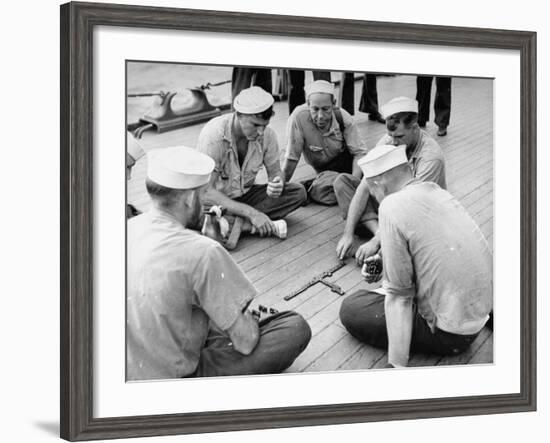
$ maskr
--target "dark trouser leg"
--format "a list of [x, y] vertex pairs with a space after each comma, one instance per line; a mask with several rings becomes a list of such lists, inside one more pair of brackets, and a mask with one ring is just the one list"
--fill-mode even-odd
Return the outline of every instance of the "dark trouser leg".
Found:
[[339, 106], [344, 109], [352, 115], [354, 115], [354, 72], [343, 72], [341, 75], [341, 79], [339, 91]]
[[331, 82], [331, 72], [329, 71], [312, 71], [314, 81], [320, 80], [324, 80], [330, 82]]
[[254, 85], [259, 86], [271, 94], [272, 92], [272, 86], [271, 69], [245, 68], [233, 68], [232, 75], [232, 99], [234, 99], [242, 90]]
[[252, 353], [246, 356], [238, 352], [231, 346], [229, 338], [220, 332], [212, 331], [201, 354], [198, 366], [193, 376], [200, 377], [231, 375], [265, 374], [280, 373], [289, 367], [300, 353], [305, 349], [311, 338], [311, 330], [306, 321], [297, 313], [288, 311], [276, 314], [265, 322], [260, 322], [260, 339]]
[[339, 173], [335, 171], [323, 171], [315, 177], [308, 190], [308, 194], [311, 200], [322, 205], [333, 206], [337, 203], [334, 191], [333, 184]]
[[362, 112], [376, 115], [379, 113], [378, 108], [377, 83], [377, 79], [375, 74], [365, 74], [363, 81], [362, 91], [360, 104], [358, 109]]
[[[336, 200], [340, 208], [343, 219], [347, 219], [350, 204], [361, 180], [351, 174], [342, 173], [338, 175], [334, 181], [333, 186]], [[378, 205], [372, 196], [370, 196], [359, 222], [363, 225], [369, 220], [376, 219], [377, 217], [377, 211]]]
[[445, 128], [449, 125], [451, 108], [451, 77], [436, 77], [436, 91], [434, 107], [435, 115], [435, 122], [437, 126]]
[[[360, 290], [351, 294], [343, 301], [340, 311], [340, 320], [353, 337], [363, 342], [378, 348], [384, 349], [388, 347], [386, 320], [384, 309], [384, 296], [367, 290]], [[414, 353], [423, 353], [441, 355], [455, 355], [465, 351], [476, 338], [478, 334], [468, 335], [461, 335], [453, 334], [437, 329], [433, 334], [427, 323], [419, 314], [415, 312], [410, 351]]]
[[334, 206], [337, 202], [333, 185], [336, 179], [340, 173], [352, 173], [354, 156], [346, 149], [340, 154], [324, 166], [321, 170], [317, 169], [318, 174], [307, 191], [311, 200], [317, 203], [329, 206]]
[[429, 122], [430, 107], [431, 93], [431, 89], [433, 77], [431, 76], [417, 76], [416, 82], [417, 84], [417, 88], [416, 99], [418, 102], [419, 111], [418, 116], [418, 121], [421, 126], [425, 125], [428, 120]]
[[305, 103], [305, 93], [304, 88], [305, 76], [305, 72], [302, 70], [289, 70], [289, 97], [288, 101], [289, 109], [289, 114], [291, 114], [296, 107], [301, 104]]
[[275, 220], [283, 218], [306, 202], [307, 196], [304, 186], [298, 183], [286, 183], [283, 192], [278, 198], [273, 198], [266, 195], [267, 185], [255, 185], [244, 195], [235, 200], [246, 204], [264, 213], [272, 219]]
[[367, 290], [360, 290], [351, 294], [343, 300], [340, 310], [340, 320], [344, 326], [352, 336], [363, 342], [375, 347], [385, 349], [388, 347], [388, 343], [384, 307], [384, 296]]

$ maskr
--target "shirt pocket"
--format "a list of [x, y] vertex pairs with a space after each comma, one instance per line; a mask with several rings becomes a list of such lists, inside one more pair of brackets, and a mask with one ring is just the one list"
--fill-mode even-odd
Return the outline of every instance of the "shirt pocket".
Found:
[[308, 145], [304, 153], [305, 157], [314, 168], [322, 167], [329, 162], [332, 158], [328, 153], [328, 147], [321, 147], [312, 145]]

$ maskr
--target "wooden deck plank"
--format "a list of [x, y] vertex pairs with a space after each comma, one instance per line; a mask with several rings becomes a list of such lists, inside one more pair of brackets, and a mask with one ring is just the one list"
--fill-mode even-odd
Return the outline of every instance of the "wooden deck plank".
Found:
[[493, 347], [493, 335], [491, 335], [480, 347], [467, 364], [486, 364], [493, 363], [494, 354]]
[[[296, 250], [302, 250], [315, 247], [323, 242], [323, 238], [327, 235], [329, 230], [336, 227], [341, 228], [342, 217], [333, 210], [327, 210], [322, 213], [322, 215], [315, 224], [311, 227], [311, 220], [306, 222], [294, 224], [288, 227], [288, 237], [283, 241], [280, 240], [265, 244], [264, 248], [257, 253], [250, 257], [243, 258], [239, 263], [243, 270], [249, 272], [261, 266], [273, 265], [272, 261], [276, 260], [280, 258], [290, 260], [289, 254]], [[258, 247], [261, 247], [264, 239], [258, 239]]]
[[355, 353], [350, 355], [347, 360], [338, 366], [337, 370], [355, 370], [374, 369], [380, 361], [384, 360], [387, 354], [385, 350], [380, 349], [367, 345], [363, 344]]
[[492, 341], [492, 332], [489, 328], [485, 327], [481, 331], [476, 339], [472, 344], [466, 351], [459, 355], [455, 356], [449, 356], [445, 357], [440, 360], [439, 365], [456, 365], [472, 363], [489, 363], [485, 361], [475, 361], [476, 354], [483, 344], [488, 340]]
[[360, 342], [348, 334], [345, 334], [343, 337], [324, 353], [304, 368], [304, 370], [308, 372], [333, 371], [338, 368], [349, 359], [349, 356], [357, 352], [362, 346]]
[[311, 362], [316, 360], [329, 349], [347, 335], [346, 331], [334, 325], [330, 325], [312, 338], [308, 346], [305, 350], [293, 363], [285, 372], [302, 372]]

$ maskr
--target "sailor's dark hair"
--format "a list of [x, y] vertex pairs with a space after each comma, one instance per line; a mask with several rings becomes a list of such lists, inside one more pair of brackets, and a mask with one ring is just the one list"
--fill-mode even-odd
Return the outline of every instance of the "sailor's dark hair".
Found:
[[273, 106], [271, 106], [263, 112], [255, 114], [245, 114], [238, 111], [236, 111], [237, 115], [253, 115], [259, 118], [264, 120], [268, 120], [272, 117], [274, 113], [273, 110]]
[[417, 122], [418, 118], [418, 114], [413, 112], [400, 112], [390, 116], [386, 120], [386, 125], [388, 130], [392, 131], [396, 129], [398, 123], [402, 121], [406, 127], [408, 127]]

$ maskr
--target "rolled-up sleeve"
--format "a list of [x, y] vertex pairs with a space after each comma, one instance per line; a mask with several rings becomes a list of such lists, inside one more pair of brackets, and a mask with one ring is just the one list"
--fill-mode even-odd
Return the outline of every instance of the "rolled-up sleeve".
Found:
[[379, 230], [383, 262], [384, 282], [384, 286], [388, 294], [402, 297], [413, 298], [415, 294], [415, 289], [414, 268], [407, 241], [399, 228], [391, 217], [391, 209], [383, 203], [380, 207], [379, 216]]
[[204, 252], [198, 262], [193, 275], [193, 287], [200, 306], [220, 329], [225, 330], [229, 329], [246, 306], [256, 296], [257, 292], [251, 282], [223, 247], [215, 242], [204, 248]]
[[418, 158], [417, 162], [415, 166], [415, 174], [414, 181], [419, 182], [434, 182], [440, 184], [443, 176], [445, 178], [445, 168], [443, 160], [439, 159], [428, 159]]

